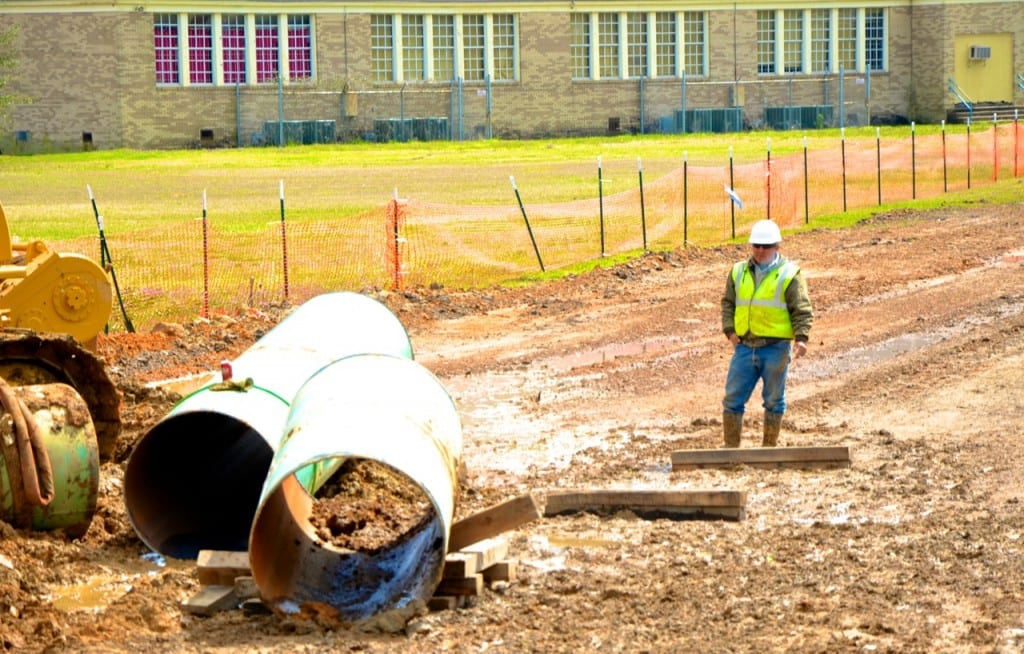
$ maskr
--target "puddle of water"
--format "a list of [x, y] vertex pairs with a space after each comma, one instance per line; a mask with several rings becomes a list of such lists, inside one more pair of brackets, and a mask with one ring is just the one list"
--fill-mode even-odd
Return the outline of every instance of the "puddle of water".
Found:
[[[118, 572], [108, 570], [67, 586], [62, 586], [51, 589], [48, 597], [51, 604], [57, 609], [68, 612], [99, 612], [132, 590], [133, 580], [143, 575], [156, 575], [159, 569], [168, 565], [164, 558], [157, 554], [142, 555], [139, 565], [129, 565], [130, 570]], [[183, 568], [190, 565], [188, 561], [182, 561], [177, 564]]]
[[51, 604], [57, 609], [68, 612], [99, 612], [130, 591], [133, 587], [126, 575], [99, 575], [72, 586], [57, 588], [51, 594]]

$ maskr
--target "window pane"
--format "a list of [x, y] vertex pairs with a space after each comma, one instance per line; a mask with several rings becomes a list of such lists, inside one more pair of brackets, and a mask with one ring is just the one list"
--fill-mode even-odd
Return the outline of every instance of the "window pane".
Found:
[[295, 80], [312, 79], [312, 39], [311, 20], [308, 15], [289, 15], [288, 20], [288, 50], [289, 80]]
[[156, 84], [176, 84], [180, 83], [179, 72], [179, 55], [178, 50], [179, 44], [178, 21], [177, 16], [172, 14], [155, 14], [154, 19], [154, 40]]
[[598, 17], [598, 54], [599, 76], [603, 78], [614, 78], [619, 77], [619, 27], [618, 14], [612, 13], [600, 13]]
[[837, 66], [841, 67], [846, 72], [856, 71], [857, 35], [858, 18], [856, 9], [838, 9], [836, 30], [837, 36]]
[[803, 71], [802, 57], [803, 53], [803, 10], [785, 10], [783, 14], [784, 26], [784, 40], [783, 44], [784, 54], [784, 73], [798, 73]]
[[492, 25], [493, 41], [492, 45], [494, 76], [494, 80], [516, 80], [515, 59], [515, 49], [516, 45], [514, 16], [510, 14], [497, 14], [492, 17]]
[[372, 79], [377, 82], [394, 80], [393, 69], [393, 24], [391, 16], [378, 14], [371, 17], [371, 63]]
[[772, 74], [776, 72], [775, 61], [775, 45], [776, 41], [775, 24], [775, 12], [771, 10], [758, 10], [757, 15], [757, 56], [759, 74]]
[[885, 30], [884, 9], [877, 8], [865, 10], [865, 65], [868, 70], [877, 71], [884, 70], [885, 54]]
[[687, 75], [700, 76], [705, 75], [706, 17], [705, 12], [685, 12], [684, 17], [684, 70]]
[[813, 9], [811, 13], [811, 39], [810, 46], [811, 72], [816, 73], [828, 72], [830, 68], [829, 52], [831, 31], [831, 9]]
[[589, 14], [581, 14], [573, 13], [570, 20], [571, 34], [570, 50], [572, 71], [572, 78], [577, 79], [586, 79], [591, 77], [590, 62], [591, 39], [590, 18]]
[[464, 62], [464, 79], [471, 81], [484, 81], [485, 69], [484, 15], [465, 15], [463, 19], [463, 34], [464, 44], [463, 48]]
[[420, 15], [403, 15], [402, 20], [402, 77], [406, 80], [425, 80], [424, 45], [424, 17]]
[[455, 78], [454, 55], [454, 16], [434, 16], [433, 21], [433, 79], [438, 80], [451, 80]]
[[627, 76], [633, 78], [639, 78], [647, 75], [647, 18], [645, 13], [631, 12], [626, 16], [627, 44]]
[[238, 15], [228, 15], [222, 17], [222, 34], [221, 44], [225, 84], [246, 84], [246, 36], [245, 17]]
[[676, 57], [676, 38], [677, 30], [675, 12], [657, 12], [655, 19], [655, 76], [662, 77], [675, 75]]
[[213, 84], [212, 27], [212, 17], [208, 15], [190, 15], [188, 19], [189, 73], [189, 81], [193, 84]]
[[272, 82], [278, 77], [279, 71], [278, 42], [278, 25], [276, 16], [258, 15], [255, 19], [255, 47], [256, 83]]

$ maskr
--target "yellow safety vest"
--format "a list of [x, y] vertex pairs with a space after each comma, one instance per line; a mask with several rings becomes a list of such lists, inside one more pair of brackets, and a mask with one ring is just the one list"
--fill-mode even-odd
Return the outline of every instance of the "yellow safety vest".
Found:
[[794, 333], [784, 293], [800, 269], [797, 265], [789, 261], [769, 272], [758, 287], [754, 288], [754, 277], [747, 262], [743, 261], [733, 265], [732, 276], [736, 292], [736, 304], [734, 316], [734, 326], [736, 334], [742, 337], [749, 333], [759, 337], [793, 339]]

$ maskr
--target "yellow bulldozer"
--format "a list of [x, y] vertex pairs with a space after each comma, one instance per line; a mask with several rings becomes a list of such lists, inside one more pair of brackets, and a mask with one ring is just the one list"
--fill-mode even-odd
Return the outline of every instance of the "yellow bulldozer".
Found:
[[0, 376], [10, 387], [58, 383], [67, 384], [78, 392], [87, 405], [95, 428], [100, 460], [110, 459], [113, 454], [120, 428], [120, 397], [101, 359], [95, 353], [98, 336], [108, 322], [112, 308], [112, 284], [108, 271], [89, 258], [78, 254], [54, 252], [42, 241], [13, 242], [6, 214], [0, 204], [0, 357]]

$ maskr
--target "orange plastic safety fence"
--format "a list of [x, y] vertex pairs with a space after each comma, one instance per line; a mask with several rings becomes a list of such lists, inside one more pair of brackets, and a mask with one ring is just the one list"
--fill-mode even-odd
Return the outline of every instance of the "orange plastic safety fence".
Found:
[[[818, 216], [894, 202], [929, 197], [1024, 173], [1024, 128], [1016, 122], [916, 138], [913, 132], [850, 144], [842, 141], [829, 148], [768, 157], [763, 162], [715, 166], [683, 165], [660, 178], [643, 180], [642, 206], [640, 183], [628, 191], [571, 202], [519, 205], [510, 192], [508, 204], [489, 206], [436, 204], [420, 198], [394, 199], [362, 215], [334, 220], [270, 225], [254, 233], [227, 232], [211, 224], [204, 238], [201, 221], [189, 221], [107, 237], [127, 313], [136, 327], [144, 329], [158, 321], [191, 319], [202, 314], [206, 302], [212, 313], [287, 303], [298, 304], [315, 295], [334, 290], [405, 289], [436, 284], [460, 288], [485, 286], [541, 270], [538, 255], [547, 271], [598, 258], [642, 249], [667, 250], [686, 244], [713, 245], [743, 236], [755, 221], [768, 216], [784, 228], [800, 226]], [[58, 251], [94, 255], [98, 248], [93, 238], [51, 244]], [[124, 326], [115, 306], [111, 327]]]

